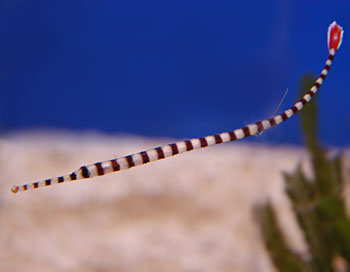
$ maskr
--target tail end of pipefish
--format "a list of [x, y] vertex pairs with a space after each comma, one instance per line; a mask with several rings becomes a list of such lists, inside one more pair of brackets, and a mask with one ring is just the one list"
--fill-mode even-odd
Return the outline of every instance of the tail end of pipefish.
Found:
[[343, 28], [336, 23], [336, 21], [335, 21], [331, 23], [328, 29], [327, 40], [328, 47], [329, 51], [330, 51], [334, 50], [334, 54], [340, 47], [343, 39], [343, 32], [344, 34]]

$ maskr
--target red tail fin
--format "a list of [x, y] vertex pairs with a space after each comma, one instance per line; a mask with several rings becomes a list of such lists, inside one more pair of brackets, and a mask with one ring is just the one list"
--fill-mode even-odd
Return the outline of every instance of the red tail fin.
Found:
[[328, 37], [327, 41], [329, 50], [333, 49], [336, 52], [339, 48], [342, 42], [343, 34], [344, 30], [343, 32], [342, 26], [341, 28], [335, 21], [329, 26], [328, 31]]

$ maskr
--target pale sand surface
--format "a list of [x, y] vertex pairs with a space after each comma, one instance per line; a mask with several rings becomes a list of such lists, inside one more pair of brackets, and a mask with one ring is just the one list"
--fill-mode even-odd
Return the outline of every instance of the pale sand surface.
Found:
[[306, 152], [297, 147], [276, 147], [236, 142], [194, 151], [161, 161], [93, 179], [68, 183], [22, 193], [14, 195], [10, 191], [10, 186], [70, 173], [82, 165], [125, 155], [172, 142], [167, 139], [153, 139], [131, 136], [108, 136], [96, 134], [24, 133], [6, 136], [0, 139], [0, 271], [203, 271], [275, 271], [263, 244], [257, 219], [253, 212], [254, 207], [270, 199], [276, 210], [291, 248], [303, 255], [306, 251], [303, 239], [296, 224], [287, 198], [284, 193], [282, 171], [291, 172], [302, 161], [307, 174], [311, 175]]

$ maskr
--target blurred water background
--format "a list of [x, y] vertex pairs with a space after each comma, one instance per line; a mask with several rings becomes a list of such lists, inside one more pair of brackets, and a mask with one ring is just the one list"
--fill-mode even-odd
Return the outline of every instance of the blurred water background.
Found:
[[[299, 256], [307, 256], [307, 247], [286, 194], [282, 172], [291, 173], [300, 164], [309, 178], [313, 175], [308, 154], [301, 146], [303, 142], [298, 118], [293, 118], [258, 137], [188, 153], [144, 166], [98, 178], [54, 186], [14, 195], [10, 191], [11, 186], [67, 174], [83, 165], [126, 155], [183, 138], [198, 137], [234, 129], [271, 116], [288, 87], [289, 91], [280, 111], [296, 102], [300, 77], [306, 73], [319, 74], [328, 55], [326, 37], [328, 26], [334, 19], [345, 28], [344, 42], [317, 98], [319, 102], [320, 138], [325, 145], [339, 149], [349, 145], [350, 127], [348, 79], [350, 43], [346, 40], [350, 26], [350, 1], [139, 1], [0, 0], [0, 271], [96, 272], [121, 271], [276, 271], [262, 238], [259, 223], [253, 212], [257, 205], [271, 201], [289, 246]], [[349, 162], [350, 155], [347, 150], [345, 162]]]
[[[347, 41], [347, 31], [350, 27], [350, 1], [139, 1], [39, 1], [3, 0], [0, 4], [0, 93], [0, 127], [2, 132], [6, 132], [38, 129], [72, 131], [99, 131], [105, 133], [134, 134], [153, 137], [165, 137], [184, 138], [203, 136], [233, 129], [269, 117], [274, 111], [288, 87], [289, 93], [279, 110], [284, 109], [297, 99], [296, 91], [300, 77], [307, 72], [318, 74], [323, 67], [327, 54], [326, 34], [328, 25], [335, 19], [345, 30], [344, 41], [319, 97], [321, 113], [321, 138], [327, 144], [333, 146], [347, 146], [350, 135], [350, 116], [347, 111], [350, 97], [347, 81], [349, 72], [350, 45]], [[293, 119], [277, 128], [249, 141], [289, 144], [302, 144], [297, 118]]]

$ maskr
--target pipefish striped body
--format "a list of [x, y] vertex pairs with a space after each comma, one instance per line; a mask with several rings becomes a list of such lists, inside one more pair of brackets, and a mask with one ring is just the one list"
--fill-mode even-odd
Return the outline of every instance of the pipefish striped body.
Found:
[[235, 130], [214, 135], [204, 137], [181, 141], [166, 145], [157, 147], [144, 151], [122, 157], [83, 166], [70, 174], [22, 185], [14, 186], [11, 189], [13, 193], [20, 192], [70, 181], [85, 179], [104, 175], [122, 170], [129, 169], [136, 166], [163, 159], [170, 157], [189, 151], [227, 142], [233, 141], [255, 135], [262, 132], [287, 120], [304, 108], [309, 103], [320, 88], [329, 71], [335, 55], [342, 42], [343, 30], [335, 21], [328, 28], [327, 42], [328, 44], [329, 54], [324, 67], [316, 81], [306, 94], [297, 102], [292, 106], [280, 114], [276, 115], [271, 118], [256, 122]]

